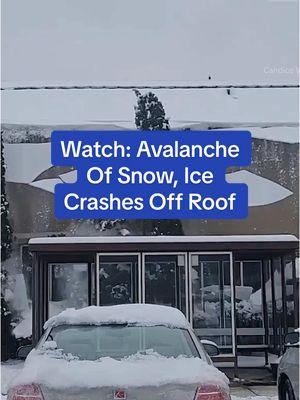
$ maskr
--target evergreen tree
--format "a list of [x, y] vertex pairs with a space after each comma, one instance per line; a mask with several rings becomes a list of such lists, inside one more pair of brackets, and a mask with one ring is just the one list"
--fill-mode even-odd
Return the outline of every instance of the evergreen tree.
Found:
[[4, 160], [3, 150], [3, 146], [2, 131], [1, 133], [1, 261], [5, 261], [10, 256], [12, 248], [12, 229], [9, 220], [9, 206], [6, 195], [5, 174], [5, 169], [6, 171]]
[[150, 92], [143, 95], [137, 90], [134, 91], [137, 97], [137, 106], [135, 106], [135, 123], [137, 128], [141, 130], [170, 130], [169, 121], [166, 117], [164, 108], [162, 104], [154, 93]]
[[[6, 197], [5, 178], [5, 166], [3, 152], [3, 148], [2, 131], [1, 133], [1, 260], [2, 262], [9, 258], [12, 250], [12, 229], [9, 220], [9, 205]], [[5, 285], [7, 276], [7, 272], [3, 269], [3, 265], [1, 265], [1, 362], [6, 360], [14, 353], [15, 341], [12, 334], [11, 323], [11, 314], [3, 292]]]
[[[134, 90], [137, 98], [137, 105], [134, 107], [135, 111], [135, 124], [138, 130], [148, 130], [152, 131], [159, 130], [170, 130], [169, 120], [166, 116], [163, 105], [155, 94], [151, 92], [142, 95], [138, 90]], [[151, 220], [144, 223], [145, 235], [149, 230], [152, 235], [182, 235], [183, 233], [181, 222], [180, 220]]]

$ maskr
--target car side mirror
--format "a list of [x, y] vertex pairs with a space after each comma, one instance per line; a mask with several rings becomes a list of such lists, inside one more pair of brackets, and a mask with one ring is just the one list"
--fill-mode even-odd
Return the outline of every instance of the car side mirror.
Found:
[[33, 348], [33, 346], [31, 345], [25, 345], [18, 348], [16, 353], [17, 359], [21, 360], [25, 360]]
[[293, 332], [292, 332], [285, 335], [284, 342], [285, 347], [289, 348], [290, 347], [299, 347], [299, 332], [297, 331]]
[[211, 357], [216, 356], [220, 354], [220, 351], [218, 346], [215, 342], [208, 340], [204, 339], [200, 340], [200, 341], [208, 355]]

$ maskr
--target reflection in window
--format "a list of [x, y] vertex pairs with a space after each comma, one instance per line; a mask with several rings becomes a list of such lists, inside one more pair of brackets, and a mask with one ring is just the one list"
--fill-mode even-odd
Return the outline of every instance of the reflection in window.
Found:
[[295, 262], [295, 267], [294, 265], [295, 271], [295, 279], [294, 283], [295, 285], [294, 289], [295, 303], [294, 302], [295, 308], [295, 313], [294, 311], [295, 317], [295, 326], [298, 327], [299, 327], [299, 295], [300, 291], [299, 286], [299, 277], [300, 273], [299, 262], [299, 257], [296, 257]]
[[21, 255], [22, 269], [26, 285], [27, 294], [27, 298], [31, 300], [32, 300], [32, 269], [33, 261], [31, 252], [29, 250], [29, 246], [27, 245], [22, 245], [21, 248]]
[[196, 328], [217, 328], [221, 327], [220, 291], [219, 261], [207, 261], [205, 262], [200, 262], [198, 266], [193, 266], [192, 271], [193, 310], [194, 326]]
[[[263, 317], [262, 294], [262, 265], [261, 261], [249, 261], [235, 262], [235, 274], [239, 279], [239, 285], [235, 285], [236, 302], [236, 306], [237, 328], [259, 328], [263, 327]], [[253, 330], [251, 335], [244, 336], [239, 335], [238, 340], [238, 344], [261, 344], [263, 341], [263, 336]]]
[[274, 282], [274, 290], [275, 300], [276, 310], [280, 312], [281, 310], [282, 312], [282, 283], [281, 278], [282, 280], [281, 273], [281, 259], [276, 257], [273, 261]]
[[[226, 328], [231, 328], [232, 324], [231, 313], [231, 293], [230, 272], [230, 262], [228, 261], [223, 261], [222, 264], [222, 277], [221, 284], [223, 299], [223, 305], [221, 301], [222, 308], [221, 306], [221, 311], [223, 319], [223, 326]], [[226, 342], [228, 345], [228, 340]]]
[[178, 308], [184, 313], [186, 313], [185, 298], [185, 259], [184, 255], [145, 255], [145, 303], [166, 305]]
[[230, 335], [223, 333], [223, 329], [232, 327], [231, 310], [232, 306], [231, 301], [232, 298], [231, 287], [230, 266], [229, 257], [216, 255], [212, 256], [208, 255], [192, 255], [191, 277], [192, 285], [193, 327], [198, 330], [202, 338], [213, 340], [221, 346], [229, 346], [233, 343]]
[[288, 331], [294, 331], [292, 330], [296, 327], [295, 324], [295, 314], [294, 291], [294, 278], [293, 273], [294, 267], [292, 259], [286, 259], [284, 262], [285, 281], [286, 301], [286, 319]]
[[56, 263], [54, 264], [49, 264], [49, 304], [48, 311], [49, 317], [53, 316], [66, 309], [71, 307], [78, 308], [88, 306], [89, 301], [88, 288], [88, 263]]
[[99, 262], [99, 289], [100, 305], [110, 305], [134, 303], [137, 301], [137, 267], [138, 259], [137, 255], [119, 255], [102, 256], [101, 254]]
[[282, 348], [284, 333], [284, 327], [283, 320], [284, 322], [283, 310], [282, 287], [282, 281], [281, 260], [280, 256], [272, 259], [273, 267], [273, 279], [274, 289], [275, 311], [275, 319], [274, 323], [275, 331], [275, 343], [276, 349], [278, 352]]
[[265, 260], [264, 263], [264, 271], [265, 291], [267, 314], [267, 319], [266, 323], [268, 328], [268, 333], [269, 337], [268, 340], [268, 344], [272, 346], [274, 345], [274, 341], [273, 320], [273, 305], [274, 305], [273, 301], [272, 282], [271, 277], [272, 279], [271, 266], [271, 260]]

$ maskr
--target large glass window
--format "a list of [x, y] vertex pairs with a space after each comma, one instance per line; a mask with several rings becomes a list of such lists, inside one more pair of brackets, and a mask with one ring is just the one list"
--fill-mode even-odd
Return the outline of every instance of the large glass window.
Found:
[[282, 311], [282, 305], [283, 307], [282, 298], [282, 283], [281, 262], [281, 258], [278, 257], [273, 259], [273, 263], [274, 283], [274, 292], [276, 309], [278, 312]]
[[299, 262], [299, 257], [296, 257], [295, 262], [295, 279], [294, 284], [295, 284], [294, 288], [295, 304], [295, 326], [298, 327], [299, 327], [299, 291], [300, 293], [299, 284], [299, 277], [300, 273]]
[[213, 340], [223, 347], [232, 346], [232, 319], [231, 317], [232, 301], [230, 263], [229, 255], [213, 255], [193, 254], [191, 257], [191, 273], [192, 295], [192, 304], [193, 326], [197, 334], [205, 338]]
[[[259, 328], [263, 328], [263, 315], [262, 292], [262, 264], [260, 260], [256, 261], [248, 260], [235, 263], [235, 276], [238, 277], [238, 283], [236, 278], [235, 294], [236, 296], [236, 315], [238, 334], [238, 344], [263, 344], [264, 336]], [[246, 330], [241, 328], [248, 328]]]
[[23, 272], [26, 285], [27, 292], [27, 296], [29, 300], [32, 300], [32, 266], [33, 264], [32, 255], [29, 251], [29, 246], [27, 245], [22, 245], [21, 248], [21, 252], [22, 270]]
[[147, 303], [171, 306], [178, 308], [186, 314], [186, 280], [185, 271], [186, 263], [184, 254], [146, 254], [144, 259], [145, 277], [145, 302]]
[[89, 302], [88, 265], [87, 263], [53, 263], [48, 265], [49, 275], [49, 294], [48, 313], [49, 317], [57, 314], [67, 308], [72, 308], [70, 307], [79, 308], [88, 306]]
[[282, 261], [280, 257], [277, 257], [272, 259], [273, 269], [273, 275], [274, 293], [275, 313], [274, 311], [275, 318], [274, 322], [275, 328], [275, 345], [277, 352], [281, 349], [283, 344], [284, 328], [283, 302], [282, 283]]
[[284, 260], [284, 265], [285, 287], [285, 292], [286, 298], [285, 302], [286, 306], [286, 320], [287, 330], [289, 331], [293, 331], [296, 326], [295, 325], [295, 313], [294, 278], [294, 263], [292, 259], [288, 258]]
[[123, 255], [99, 255], [99, 305], [110, 305], [134, 303], [138, 301], [138, 255], [125, 254]]
[[274, 347], [274, 326], [273, 315], [274, 309], [273, 311], [274, 303], [273, 296], [272, 281], [272, 277], [271, 260], [265, 260], [264, 263], [264, 276], [265, 294], [266, 302], [265, 300], [266, 308], [266, 325], [268, 329], [268, 344], [272, 347]]

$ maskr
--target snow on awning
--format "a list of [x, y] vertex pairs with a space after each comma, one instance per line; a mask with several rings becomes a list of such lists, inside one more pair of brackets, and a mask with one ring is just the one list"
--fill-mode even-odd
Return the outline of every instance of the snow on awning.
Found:
[[298, 242], [298, 238], [296, 236], [287, 234], [277, 235], [226, 235], [188, 236], [146, 236], [102, 237], [53, 237], [33, 238], [29, 240], [29, 245], [50, 244], [76, 244], [93, 243], [97, 244], [106, 243], [211, 243], [234, 242]]

